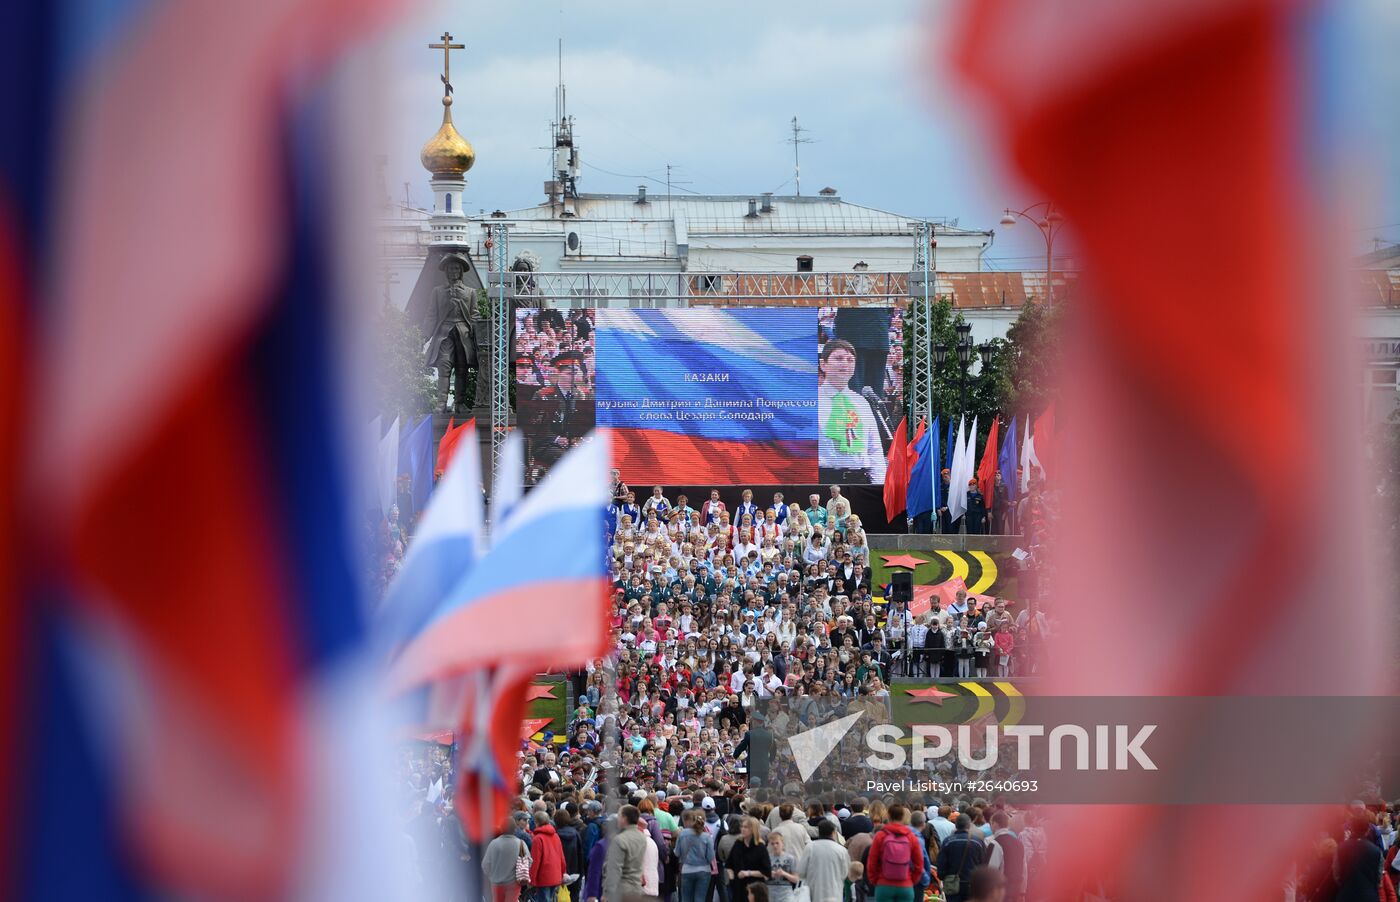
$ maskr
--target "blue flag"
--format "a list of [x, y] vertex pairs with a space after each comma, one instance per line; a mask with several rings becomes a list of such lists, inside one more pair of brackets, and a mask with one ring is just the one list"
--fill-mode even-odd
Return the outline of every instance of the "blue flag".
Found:
[[954, 422], [952, 417], [950, 417], [945, 445], [946, 453], [942, 467], [944, 468], [951, 469], [956, 448]]
[[433, 429], [431, 416], [425, 416], [417, 425], [403, 433], [400, 442], [398, 462], [399, 473], [410, 475], [412, 482], [411, 494], [413, 501], [413, 511], [399, 511], [403, 522], [412, 522], [412, 518], [425, 508], [433, 486]]
[[[933, 503], [932, 510], [936, 510], [946, 504], [946, 499], [941, 498], [942, 492], [941, 481], [941, 472], [935, 467], [930, 476], [932, 501]], [[940, 458], [939, 440], [937, 436], [939, 421], [936, 417], [934, 426], [929, 432], [932, 442], [930, 458], [935, 461]]]
[[1008, 498], [1012, 503], [1016, 502], [1019, 492], [1019, 486], [1016, 474], [1017, 469], [1018, 441], [1017, 417], [1013, 416], [1006, 438], [1003, 443], [999, 457], [998, 468], [1008, 491]]
[[937, 431], [936, 421], [933, 427], [926, 430], [914, 447], [914, 451], [919, 456], [911, 470], [906, 495], [906, 514], [911, 518], [933, 510], [933, 465], [937, 455], [936, 442], [931, 442], [931, 438]]

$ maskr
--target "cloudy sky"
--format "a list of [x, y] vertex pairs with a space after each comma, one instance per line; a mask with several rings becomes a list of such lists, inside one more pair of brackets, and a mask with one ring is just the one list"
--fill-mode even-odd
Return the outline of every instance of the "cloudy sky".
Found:
[[[454, 119], [478, 152], [467, 190], [468, 209], [514, 209], [540, 202], [549, 167], [547, 150], [561, 35], [569, 114], [575, 117], [585, 192], [632, 192], [642, 182], [654, 193], [664, 193], [668, 162], [679, 191], [745, 194], [794, 191], [790, 121], [795, 115], [813, 143], [800, 146], [803, 194], [834, 186], [846, 199], [916, 217], [950, 217], [969, 227], [993, 228], [1004, 206], [1037, 200], [1006, 178], [984, 140], [970, 99], [936, 64], [956, 10], [955, 0], [873, 0], [864, 4], [826, 0], [711, 0], [705, 3], [607, 2], [431, 0], [379, 44], [389, 116], [383, 139], [394, 196], [402, 198], [406, 180], [416, 205], [430, 200], [417, 150], [438, 125], [441, 54], [424, 46], [446, 29], [467, 46], [453, 55]], [[1395, 178], [1400, 117], [1378, 113], [1400, 109], [1400, 55], [1384, 51], [1400, 24], [1397, 0], [1349, 0], [1369, 26], [1355, 29], [1362, 45], [1344, 85], [1371, 146], [1387, 148], [1390, 181], [1368, 195], [1373, 209], [1358, 213], [1357, 227], [1400, 242], [1400, 178]], [[1035, 268], [1039, 258], [1030, 236], [1000, 230], [992, 254], [999, 269]]]

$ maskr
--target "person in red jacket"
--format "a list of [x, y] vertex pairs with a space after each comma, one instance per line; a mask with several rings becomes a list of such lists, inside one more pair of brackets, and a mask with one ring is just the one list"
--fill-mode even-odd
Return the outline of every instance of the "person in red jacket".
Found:
[[913, 888], [921, 876], [923, 868], [923, 854], [915, 835], [903, 822], [906, 812], [903, 805], [897, 803], [890, 806], [888, 822], [874, 835], [868, 854], [865, 871], [866, 879], [875, 886], [875, 902], [913, 902], [914, 896]]
[[562, 845], [552, 823], [544, 822], [534, 830], [531, 848], [530, 882], [535, 902], [554, 902], [565, 875], [565, 863]]

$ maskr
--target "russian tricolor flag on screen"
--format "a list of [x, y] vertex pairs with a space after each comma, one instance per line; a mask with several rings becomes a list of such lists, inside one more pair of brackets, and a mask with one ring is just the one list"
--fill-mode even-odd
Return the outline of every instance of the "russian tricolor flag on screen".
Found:
[[689, 309], [679, 311], [602, 309], [597, 312], [597, 425], [613, 428], [614, 462], [633, 481], [665, 483], [698, 482], [773, 484], [817, 482], [817, 309]]

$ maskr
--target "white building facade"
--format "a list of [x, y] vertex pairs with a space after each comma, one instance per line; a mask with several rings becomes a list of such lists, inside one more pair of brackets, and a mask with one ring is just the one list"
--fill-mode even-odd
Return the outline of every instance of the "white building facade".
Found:
[[[471, 217], [452, 210], [462, 219], [467, 247], [484, 266], [486, 226], [504, 224], [508, 232], [511, 267], [546, 273], [851, 273], [859, 268], [873, 272], [909, 273], [915, 264], [918, 219], [846, 201], [830, 188], [815, 196], [717, 195], [652, 196], [642, 187], [635, 195], [585, 194], [521, 209]], [[400, 286], [411, 285], [448, 211], [395, 207], [383, 223], [387, 261]], [[930, 264], [944, 272], [981, 272], [992, 232], [958, 228], [954, 223], [934, 221], [930, 223], [936, 242]], [[400, 287], [396, 299], [401, 307], [407, 291]]]

